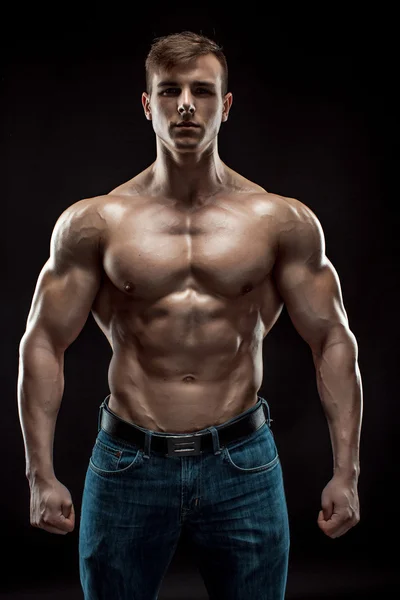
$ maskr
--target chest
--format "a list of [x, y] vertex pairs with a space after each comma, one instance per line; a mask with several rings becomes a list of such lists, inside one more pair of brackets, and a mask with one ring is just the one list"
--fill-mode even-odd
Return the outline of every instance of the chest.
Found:
[[273, 268], [276, 252], [276, 235], [272, 219], [258, 214], [247, 206], [214, 206], [188, 214], [158, 206], [131, 213], [127, 212], [111, 223], [104, 253], [104, 269], [109, 279], [120, 291], [136, 298], [149, 300], [192, 287], [204, 292], [229, 297], [244, 295], [263, 282]]

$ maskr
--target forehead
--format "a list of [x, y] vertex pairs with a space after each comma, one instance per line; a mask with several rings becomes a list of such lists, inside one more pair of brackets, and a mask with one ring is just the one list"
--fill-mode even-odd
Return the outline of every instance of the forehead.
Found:
[[179, 65], [167, 70], [163, 68], [153, 74], [153, 85], [155, 86], [163, 80], [173, 80], [182, 84], [195, 80], [202, 81], [204, 80], [217, 85], [222, 80], [222, 66], [216, 57], [212, 54], [208, 54], [194, 58], [188, 65]]

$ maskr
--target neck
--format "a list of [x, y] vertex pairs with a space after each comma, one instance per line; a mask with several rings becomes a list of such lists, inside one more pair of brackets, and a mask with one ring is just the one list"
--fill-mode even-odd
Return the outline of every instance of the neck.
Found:
[[219, 156], [216, 143], [201, 153], [189, 152], [184, 153], [172, 151], [164, 146], [157, 136], [157, 157], [155, 162], [149, 167], [148, 182], [149, 187], [155, 195], [159, 194], [173, 199], [184, 204], [190, 205], [197, 204], [222, 190], [227, 181], [228, 175], [228, 169]]

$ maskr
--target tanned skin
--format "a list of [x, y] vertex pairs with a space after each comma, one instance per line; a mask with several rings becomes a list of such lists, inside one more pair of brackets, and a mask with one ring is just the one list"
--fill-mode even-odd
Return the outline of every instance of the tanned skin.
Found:
[[[82, 330], [90, 312], [108, 340], [113, 352], [109, 368], [110, 408], [122, 418], [154, 431], [184, 433], [223, 423], [254, 405], [263, 379], [262, 343], [285, 306], [296, 330], [311, 348], [316, 371], [317, 386], [329, 428], [333, 453], [333, 476], [322, 492], [318, 525], [329, 538], [341, 536], [359, 521], [358, 479], [359, 473], [359, 447], [362, 413], [362, 386], [358, 362], [358, 348], [345, 311], [338, 275], [325, 253], [324, 232], [315, 214], [300, 201], [270, 193], [229, 168], [219, 157], [217, 139], [221, 123], [227, 121], [233, 98], [231, 93], [222, 96], [222, 68], [213, 53], [196, 59], [189, 65], [153, 74], [151, 92], [141, 95], [145, 116], [152, 123], [156, 138], [156, 160], [142, 172], [105, 195], [81, 200], [68, 207], [57, 220], [52, 234], [50, 256], [39, 276], [20, 349], [18, 404], [26, 451], [26, 474], [31, 488], [31, 525], [62, 535], [74, 529], [75, 513], [70, 493], [55, 476], [53, 465], [53, 445], [55, 425], [64, 389], [64, 354]], [[181, 127], [181, 123], [193, 120], [197, 127]]]

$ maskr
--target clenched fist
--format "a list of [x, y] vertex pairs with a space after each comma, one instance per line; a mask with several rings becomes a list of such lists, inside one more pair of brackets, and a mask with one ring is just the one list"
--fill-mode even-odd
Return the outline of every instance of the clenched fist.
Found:
[[31, 495], [30, 504], [30, 522], [32, 526], [40, 528], [52, 533], [64, 535], [73, 531], [75, 524], [75, 513], [73, 504], [69, 490], [59, 481], [55, 478], [46, 481], [40, 480], [36, 480], [30, 484]]
[[322, 508], [319, 513], [318, 518], [318, 525], [323, 532], [329, 537], [333, 538], [340, 537], [359, 522], [360, 518], [360, 511], [357, 487], [357, 482], [353, 479], [348, 480], [339, 476], [334, 476], [326, 486], [322, 493], [321, 500]]

